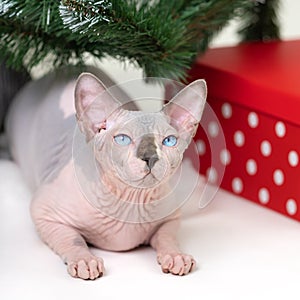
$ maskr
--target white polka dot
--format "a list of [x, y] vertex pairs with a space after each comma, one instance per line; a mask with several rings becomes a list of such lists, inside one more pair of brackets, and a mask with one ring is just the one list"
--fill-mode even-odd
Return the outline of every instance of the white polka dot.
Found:
[[285, 136], [286, 132], [286, 128], [284, 123], [280, 121], [276, 123], [275, 128], [275, 132], [277, 136], [281, 138]]
[[225, 119], [230, 119], [232, 115], [232, 108], [230, 104], [228, 103], [224, 103], [222, 106], [221, 111], [222, 109], [222, 114]]
[[273, 176], [273, 180], [276, 185], [281, 186], [284, 182], [284, 174], [282, 170], [278, 169], [274, 171]]
[[215, 137], [218, 136], [219, 132], [219, 128], [218, 124], [214, 121], [213, 121], [209, 123], [208, 126], [208, 132], [211, 137]]
[[257, 127], [259, 123], [259, 119], [257, 114], [254, 112], [250, 112], [248, 116], [248, 123], [251, 128], [255, 128]]
[[299, 157], [297, 152], [293, 150], [289, 152], [288, 157], [289, 164], [293, 167], [296, 167], [298, 165], [299, 161]]
[[198, 152], [199, 155], [204, 155], [206, 152], [206, 146], [204, 141], [202, 140], [198, 140], [196, 143], [196, 145]]
[[237, 177], [233, 179], [232, 182], [232, 189], [236, 194], [240, 194], [243, 190], [243, 183], [241, 179]]
[[266, 140], [262, 141], [262, 142], [260, 146], [260, 149], [263, 156], [267, 157], [271, 155], [272, 149], [272, 147], [269, 141]]
[[255, 175], [257, 172], [257, 164], [255, 160], [253, 159], [249, 159], [246, 163], [246, 170], [249, 175]]
[[208, 179], [209, 182], [212, 183], [216, 183], [218, 176], [216, 169], [212, 167], [211, 167], [207, 169], [206, 175]]
[[245, 141], [245, 137], [242, 131], [236, 131], [234, 134], [234, 142], [236, 146], [241, 147], [244, 145]]
[[297, 204], [295, 200], [293, 199], [288, 199], [286, 203], [286, 209], [289, 215], [295, 215], [297, 211]]
[[231, 156], [230, 152], [226, 149], [222, 149], [224, 150], [221, 150], [220, 154], [220, 158], [221, 162], [223, 165], [227, 165], [229, 164], [231, 160]]
[[259, 201], [263, 204], [267, 204], [268, 203], [270, 199], [270, 195], [268, 189], [266, 188], [261, 188], [260, 190], [259, 188], [258, 197]]

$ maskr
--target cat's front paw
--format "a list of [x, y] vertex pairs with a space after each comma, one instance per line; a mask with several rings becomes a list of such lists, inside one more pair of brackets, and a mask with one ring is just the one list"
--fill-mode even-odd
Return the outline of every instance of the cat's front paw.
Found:
[[168, 253], [166, 254], [158, 254], [157, 258], [158, 262], [161, 266], [163, 272], [166, 273], [171, 273], [175, 275], [185, 275], [192, 271], [193, 268], [196, 264], [196, 262], [191, 255], [189, 255], [181, 253]]
[[93, 280], [97, 278], [102, 276], [104, 272], [104, 264], [102, 259], [91, 255], [91, 256], [79, 258], [70, 262], [67, 263], [68, 267], [68, 272], [72, 277], [84, 279], [89, 279]]

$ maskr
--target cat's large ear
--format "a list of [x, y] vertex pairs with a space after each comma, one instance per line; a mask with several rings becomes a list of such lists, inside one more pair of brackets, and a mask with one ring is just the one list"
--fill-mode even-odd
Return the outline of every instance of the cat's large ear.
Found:
[[89, 73], [82, 73], [77, 80], [75, 88], [75, 103], [76, 115], [78, 123], [79, 128], [86, 136], [86, 140], [88, 141], [92, 139], [94, 135], [102, 129], [106, 129], [106, 124], [107, 118], [121, 106], [121, 105], [107, 90], [103, 84], [98, 78], [93, 75]]
[[170, 119], [170, 123], [173, 127], [177, 129], [182, 138], [184, 138], [189, 144], [196, 131], [199, 123], [201, 119], [205, 104], [207, 95], [207, 88], [205, 80], [196, 80], [191, 83], [183, 89], [169, 102], [164, 106], [163, 111]]

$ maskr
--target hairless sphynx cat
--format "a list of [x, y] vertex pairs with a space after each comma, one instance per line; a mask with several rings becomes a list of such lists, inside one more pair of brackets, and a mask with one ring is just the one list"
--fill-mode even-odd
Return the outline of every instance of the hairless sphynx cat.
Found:
[[[41, 239], [63, 259], [71, 276], [86, 279], [94, 279], [104, 274], [104, 264], [102, 259], [93, 255], [88, 248], [89, 244], [102, 249], [117, 251], [129, 250], [142, 245], [150, 245], [157, 251], [157, 260], [164, 272], [180, 275], [188, 274], [195, 264], [193, 257], [180, 251], [176, 238], [176, 233], [179, 223], [179, 209], [167, 215], [161, 215], [159, 203], [169, 192], [168, 179], [180, 165], [184, 152], [194, 135], [201, 118], [206, 98], [206, 83], [202, 80], [196, 80], [182, 90], [159, 112], [145, 112], [129, 109], [120, 103], [128, 100], [128, 96], [118, 88], [106, 90], [114, 85], [103, 72], [97, 71], [99, 79], [90, 73], [82, 73], [76, 81], [76, 75], [60, 71], [31, 82], [24, 87], [15, 99], [10, 110], [7, 122], [7, 128], [12, 154], [18, 164], [33, 192], [31, 207], [31, 215]], [[85, 166], [74, 167], [74, 155], [77, 151], [91, 157], [96, 170], [85, 183], [78, 179], [88, 175], [78, 175]], [[74, 144], [75, 128], [79, 128], [77, 135], [82, 136], [78, 143]], [[90, 193], [85, 193], [84, 189], [89, 189]]]

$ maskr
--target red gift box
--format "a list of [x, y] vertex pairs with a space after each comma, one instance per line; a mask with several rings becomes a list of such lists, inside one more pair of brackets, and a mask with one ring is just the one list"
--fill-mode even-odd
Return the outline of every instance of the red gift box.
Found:
[[[226, 169], [220, 185], [225, 189], [297, 220], [300, 220], [300, 63], [299, 59], [300, 51], [300, 41], [277, 41], [266, 43], [248, 43], [233, 47], [210, 49], [198, 59], [189, 72], [189, 81], [201, 78], [207, 80], [208, 90], [208, 102], [218, 118], [219, 124], [213, 120], [205, 120], [201, 125], [195, 137], [195, 141], [198, 146], [200, 161], [200, 173], [207, 174], [211, 169], [211, 147], [219, 147], [213, 141], [223, 131], [226, 143], [226, 149], [219, 149], [219, 159], [218, 164]], [[218, 176], [218, 167], [214, 167], [214, 177]]]

